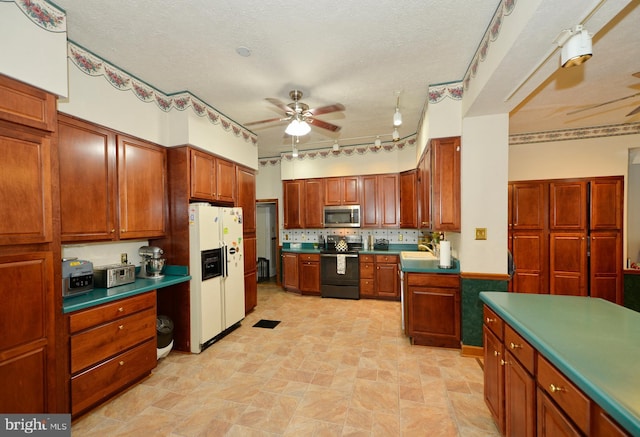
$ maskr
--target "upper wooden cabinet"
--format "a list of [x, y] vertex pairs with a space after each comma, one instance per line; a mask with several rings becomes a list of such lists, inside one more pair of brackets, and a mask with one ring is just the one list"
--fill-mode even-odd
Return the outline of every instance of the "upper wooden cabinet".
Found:
[[418, 200], [416, 195], [416, 191], [418, 187], [417, 181], [418, 169], [413, 170], [400, 173], [399, 179], [400, 187], [400, 228], [418, 228]]
[[359, 182], [359, 176], [348, 176], [342, 177], [325, 178], [325, 205], [351, 205], [360, 203]]
[[51, 132], [56, 131], [56, 96], [34, 87], [10, 78], [0, 75], [0, 119], [15, 124], [31, 127], [42, 131]]
[[108, 240], [162, 237], [166, 231], [167, 195], [166, 148], [142, 140], [118, 134], [106, 128], [62, 114], [59, 114], [59, 147], [61, 228], [62, 242]]
[[440, 138], [431, 140], [431, 146], [432, 194], [432, 229], [438, 231], [450, 231], [459, 232], [461, 227], [460, 194], [460, 137], [452, 137], [448, 138]]
[[235, 199], [236, 178], [235, 171], [235, 164], [233, 163], [196, 149], [190, 149], [191, 169], [191, 198], [209, 201], [215, 201], [233, 203]]
[[284, 228], [289, 229], [303, 228], [304, 226], [303, 222], [304, 200], [304, 180], [287, 180], [283, 182], [284, 222], [283, 220]]
[[305, 199], [311, 199], [311, 201], [307, 202], [304, 209], [303, 218], [304, 226], [308, 228], [322, 228], [324, 225], [324, 216], [323, 212], [325, 189], [325, 183], [324, 179], [309, 179], [304, 181], [304, 195]]
[[400, 217], [399, 188], [399, 180], [397, 174], [384, 174], [380, 175], [373, 175], [361, 176], [361, 187], [360, 191], [361, 205], [362, 227], [398, 227]]
[[550, 207], [549, 216], [549, 228], [553, 230], [561, 229], [564, 230], [587, 230], [587, 201], [588, 181], [584, 180], [577, 180], [575, 181], [554, 181], [549, 184]]
[[545, 183], [540, 181], [534, 181], [532, 182], [514, 182], [509, 185], [510, 196], [509, 197], [509, 228], [515, 230], [541, 230], [545, 228], [545, 219], [547, 208], [547, 203], [545, 199]]
[[597, 178], [590, 183], [590, 192], [591, 196], [590, 207], [590, 230], [603, 230], [622, 229], [623, 213], [623, 176], [615, 177]]
[[417, 173], [417, 188], [418, 210], [418, 224], [420, 229], [431, 229], [431, 151], [428, 147], [423, 153], [418, 164]]
[[243, 234], [256, 234], [256, 180], [255, 171], [245, 167], [237, 166], [236, 173], [237, 194], [236, 205], [243, 208]]

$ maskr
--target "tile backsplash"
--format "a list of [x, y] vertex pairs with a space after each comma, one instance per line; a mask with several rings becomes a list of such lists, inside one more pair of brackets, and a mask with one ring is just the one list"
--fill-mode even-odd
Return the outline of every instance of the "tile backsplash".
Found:
[[310, 243], [317, 242], [320, 235], [326, 237], [328, 235], [361, 235], [364, 241], [369, 235], [373, 235], [374, 239], [384, 239], [388, 240], [390, 244], [417, 244], [420, 231], [416, 229], [376, 229], [334, 228], [326, 229], [280, 229], [280, 243], [306, 243]]

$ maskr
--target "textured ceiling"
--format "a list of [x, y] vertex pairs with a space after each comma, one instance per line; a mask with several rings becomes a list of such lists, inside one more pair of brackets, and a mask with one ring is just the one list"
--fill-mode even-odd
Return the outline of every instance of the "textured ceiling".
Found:
[[[270, 97], [289, 102], [289, 91], [295, 88], [304, 91], [303, 101], [312, 108], [340, 102], [346, 110], [317, 117], [343, 127], [338, 134], [314, 127], [310, 135], [301, 138], [300, 150], [330, 147], [334, 140], [347, 144], [372, 142], [376, 135], [389, 141], [397, 91], [404, 122], [400, 129], [401, 138], [415, 133], [426, 101], [428, 85], [462, 80], [500, 0], [467, 0], [463, 2], [412, 0], [342, 1], [303, 2], [248, 0], [237, 2], [202, 0], [179, 2], [164, 0], [111, 1], [91, 0], [55, 0], [66, 12], [69, 39], [168, 94], [187, 90], [240, 124], [281, 116], [281, 111], [263, 99]], [[594, 58], [576, 70], [556, 72], [512, 117], [511, 133], [571, 127], [558, 116], [571, 107], [581, 107], [633, 91], [633, 84], [640, 86], [640, 80], [629, 76], [638, 69], [638, 40], [628, 23], [640, 23], [638, 1], [609, 0], [610, 5], [630, 4], [618, 23], [594, 38]], [[540, 0], [533, 27], [524, 30], [519, 53], [511, 53], [512, 64], [504, 63], [505, 79], [487, 85], [491, 92], [479, 97], [474, 112], [511, 111], [525, 96], [504, 103], [504, 97], [552, 48], [552, 41], [561, 29], [577, 24], [598, 1], [561, 0]], [[272, 157], [291, 150], [291, 139], [284, 134], [285, 122], [250, 126], [258, 136], [259, 157]], [[240, 45], [251, 49], [251, 57], [240, 57], [235, 51]], [[614, 69], [605, 59], [616, 54], [623, 58]], [[631, 40], [624, 50], [618, 45], [624, 31]], [[594, 88], [593, 80], [612, 85], [603, 90]], [[616, 115], [616, 123], [632, 121]], [[522, 88], [543, 82], [541, 78]], [[609, 123], [600, 112], [600, 122]], [[621, 78], [609, 78], [613, 71]], [[598, 122], [580, 117], [585, 123]], [[519, 59], [529, 53], [532, 59]]]

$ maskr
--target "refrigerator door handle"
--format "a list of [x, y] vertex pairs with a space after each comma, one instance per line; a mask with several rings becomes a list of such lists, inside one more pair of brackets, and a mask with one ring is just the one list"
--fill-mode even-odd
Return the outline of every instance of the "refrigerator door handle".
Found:
[[223, 277], [227, 277], [228, 275], [228, 247], [226, 243], [222, 241], [222, 245], [223, 251], [222, 249], [223, 257], [222, 265], [223, 269]]

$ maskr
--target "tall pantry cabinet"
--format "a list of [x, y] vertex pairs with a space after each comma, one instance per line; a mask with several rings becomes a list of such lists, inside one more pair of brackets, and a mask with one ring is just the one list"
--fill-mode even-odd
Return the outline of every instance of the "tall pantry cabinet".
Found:
[[5, 413], [22, 413], [65, 412], [68, 391], [64, 383], [57, 378], [64, 365], [65, 347], [61, 337], [62, 309], [59, 229], [53, 219], [59, 211], [56, 136], [56, 96], [6, 77], [0, 75], [0, 184], [0, 300], [2, 304], [0, 315], [0, 380], [0, 412]]
[[517, 292], [558, 294], [599, 297], [622, 305], [623, 278], [622, 269], [623, 176], [514, 182], [509, 185], [510, 212], [509, 221], [509, 247], [512, 252], [516, 269], [510, 290]]

